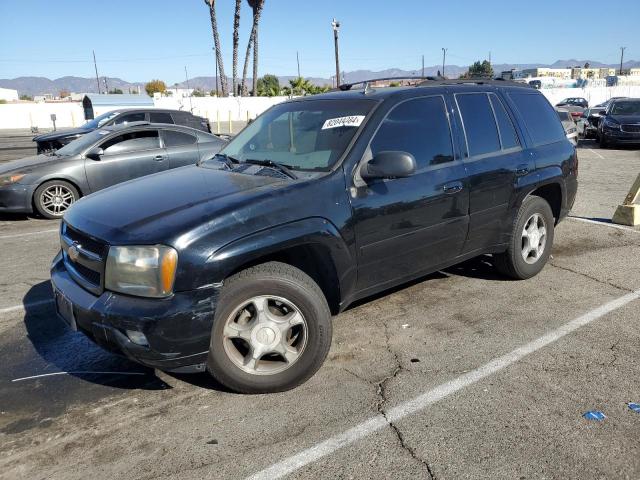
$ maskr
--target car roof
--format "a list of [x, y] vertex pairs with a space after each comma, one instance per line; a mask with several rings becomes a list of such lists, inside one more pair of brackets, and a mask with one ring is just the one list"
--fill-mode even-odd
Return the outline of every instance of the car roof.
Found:
[[130, 107], [132, 108], [123, 108], [121, 109], [117, 108], [111, 111], [121, 114], [124, 113], [146, 112], [155, 113], [153, 112], [164, 113], [183, 113], [193, 115], [191, 112], [182, 110], [148, 107], [136, 108]]
[[186, 126], [174, 124], [162, 123], [152, 123], [145, 121], [138, 121], [136, 122], [130, 122], [125, 124], [111, 125], [99, 128], [99, 130], [106, 131], [113, 133], [133, 129], [173, 129], [181, 130], [189, 132], [199, 132], [199, 130]]

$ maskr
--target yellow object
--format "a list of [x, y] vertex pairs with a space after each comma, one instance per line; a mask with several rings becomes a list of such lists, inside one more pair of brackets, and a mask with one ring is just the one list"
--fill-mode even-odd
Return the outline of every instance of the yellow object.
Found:
[[229, 125], [229, 134], [231, 134], [233, 133], [232, 118], [232, 113], [233, 112], [229, 111], [229, 121], [228, 119]]
[[613, 216], [612, 222], [618, 224], [632, 226], [640, 225], [640, 206], [638, 202], [640, 199], [640, 176], [639, 174], [625, 199], [623, 204], [619, 206]]
[[220, 118], [220, 114], [219, 109], [216, 113], [217, 132], [217, 134], [220, 134], [221, 132]]

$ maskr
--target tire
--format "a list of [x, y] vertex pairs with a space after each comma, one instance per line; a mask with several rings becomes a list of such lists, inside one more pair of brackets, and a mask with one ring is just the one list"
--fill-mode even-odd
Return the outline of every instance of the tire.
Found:
[[[303, 383], [316, 373], [325, 360], [331, 344], [332, 330], [330, 309], [320, 288], [307, 274], [292, 266], [278, 262], [269, 262], [242, 271], [227, 279], [219, 297], [213, 324], [207, 363], [208, 370], [218, 382], [235, 392], [252, 394], [279, 392], [289, 390]], [[288, 357], [275, 352], [284, 347]], [[253, 352], [260, 356], [256, 361]]]
[[[537, 196], [528, 196], [523, 202], [520, 208], [514, 224], [508, 249], [503, 253], [494, 255], [494, 264], [497, 270], [509, 277], [520, 280], [528, 279], [538, 274], [544, 267], [547, 262], [552, 250], [554, 235], [554, 224], [555, 220], [551, 209], [546, 200]], [[538, 254], [534, 255], [530, 238], [538, 239]], [[537, 215], [536, 227], [539, 237], [533, 237], [533, 218]], [[545, 228], [544, 241], [541, 235], [541, 225]], [[527, 234], [532, 236], [525, 240], [525, 227], [528, 227]], [[531, 249], [525, 261], [525, 249]]]
[[33, 198], [33, 203], [37, 212], [42, 216], [48, 219], [57, 219], [61, 218], [71, 205], [81, 197], [76, 187], [68, 182], [61, 180], [52, 180], [44, 183], [35, 190]]

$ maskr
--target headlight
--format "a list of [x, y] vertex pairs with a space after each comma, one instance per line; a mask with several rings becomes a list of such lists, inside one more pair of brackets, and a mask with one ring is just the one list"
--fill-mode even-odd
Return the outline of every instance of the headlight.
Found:
[[10, 175], [6, 175], [0, 176], [0, 186], [13, 184], [17, 182], [22, 179], [25, 175], [26, 174], [8, 174]]
[[605, 119], [603, 123], [604, 126], [608, 128], [616, 130], [620, 130], [621, 128], [620, 124], [609, 119]]
[[170, 247], [158, 245], [159, 246], [110, 246], [106, 264], [105, 277], [105, 288], [112, 291], [138, 296], [158, 298], [172, 295], [178, 256], [176, 250]]

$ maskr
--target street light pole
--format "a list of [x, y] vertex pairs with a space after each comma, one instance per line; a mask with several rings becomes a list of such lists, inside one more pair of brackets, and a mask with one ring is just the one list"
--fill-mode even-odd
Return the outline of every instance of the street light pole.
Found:
[[627, 48], [625, 47], [620, 47], [621, 51], [621, 55], [620, 66], [619, 75], [622, 75], [623, 62], [624, 54], [624, 50]]
[[97, 86], [98, 90], [98, 94], [101, 94], [101, 91], [99, 78], [96, 60], [95, 53], [95, 51], [92, 51], [93, 53], [94, 66], [96, 75]]
[[445, 67], [446, 57], [446, 53], [448, 49], [443, 47], [442, 49], [443, 53], [443, 59], [442, 74], [443, 79], [445, 76]]
[[340, 23], [334, 18], [332, 22], [332, 25], [334, 33], [335, 58], [336, 68], [336, 87], [339, 88], [340, 86], [340, 77], [339, 54], [339, 48], [338, 39], [339, 33]]

